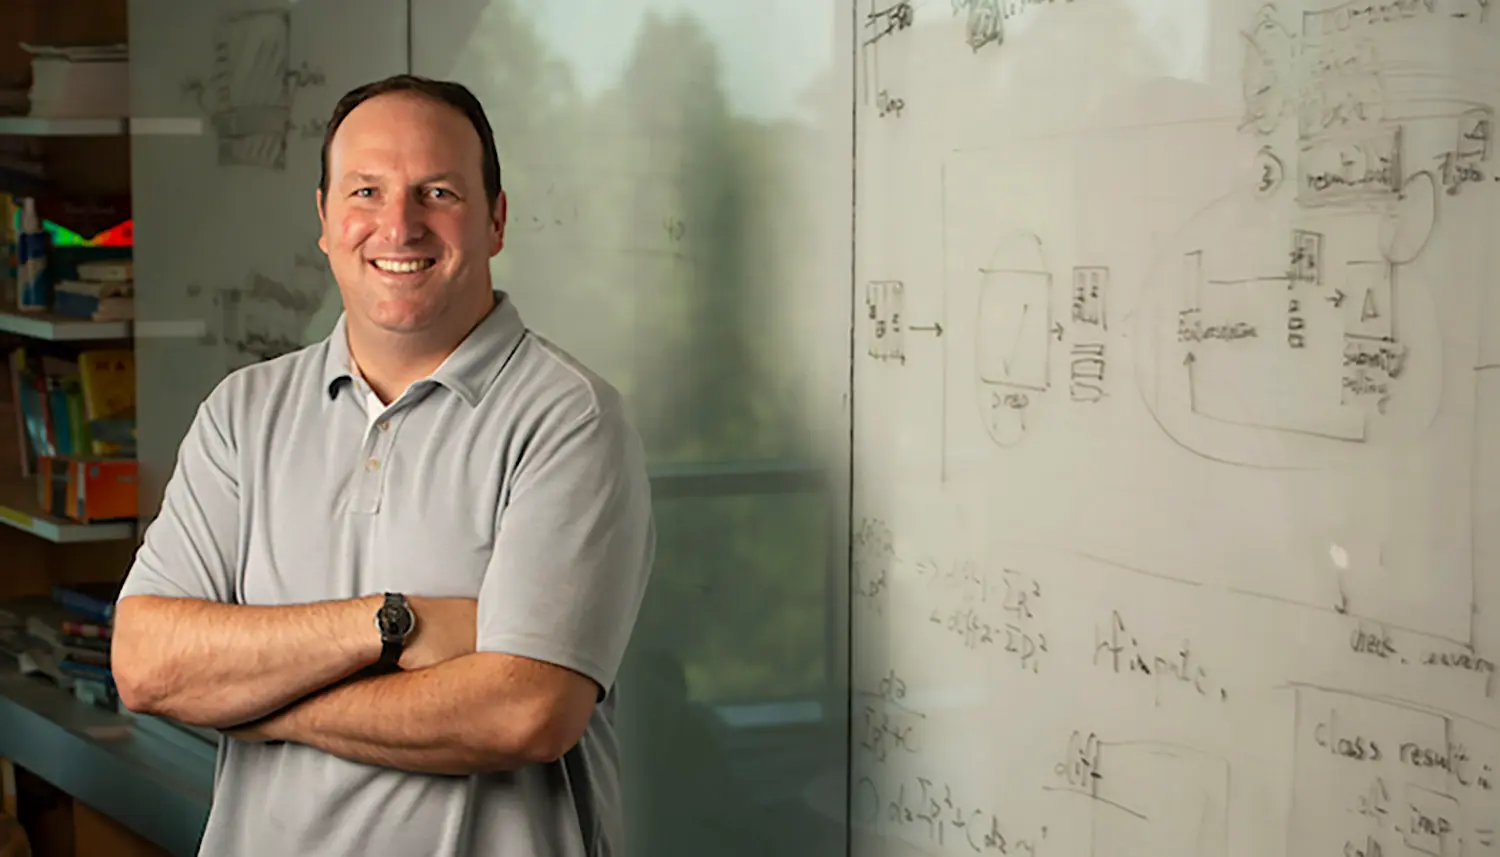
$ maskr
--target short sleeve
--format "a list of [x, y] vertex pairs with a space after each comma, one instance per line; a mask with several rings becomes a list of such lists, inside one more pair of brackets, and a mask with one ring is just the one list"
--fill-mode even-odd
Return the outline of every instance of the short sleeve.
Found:
[[227, 603], [235, 602], [239, 536], [239, 487], [232, 438], [225, 432], [226, 415], [221, 413], [223, 398], [215, 393], [199, 407], [178, 452], [176, 463], [165, 489], [160, 513], [147, 527], [142, 544], [124, 582], [120, 596], [149, 595], [192, 598]]
[[512, 477], [509, 499], [501, 513], [495, 545], [479, 594], [477, 649], [532, 658], [570, 669], [594, 680], [602, 694], [611, 689], [642, 602], [654, 555], [656, 538], [642, 444], [616, 401], [551, 427], [543, 420]]

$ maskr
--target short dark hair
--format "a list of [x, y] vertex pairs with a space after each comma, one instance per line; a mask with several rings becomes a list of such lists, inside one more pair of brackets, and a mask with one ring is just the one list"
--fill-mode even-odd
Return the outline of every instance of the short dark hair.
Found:
[[500, 165], [493, 133], [481, 103], [467, 87], [455, 82], [438, 80], [402, 73], [357, 87], [343, 96], [335, 106], [324, 135], [321, 153], [321, 171], [319, 185], [325, 204], [329, 186], [329, 152], [335, 134], [347, 115], [363, 102], [382, 94], [406, 92], [418, 94], [455, 108], [467, 118], [478, 135], [481, 147], [483, 185], [491, 212], [502, 189]]

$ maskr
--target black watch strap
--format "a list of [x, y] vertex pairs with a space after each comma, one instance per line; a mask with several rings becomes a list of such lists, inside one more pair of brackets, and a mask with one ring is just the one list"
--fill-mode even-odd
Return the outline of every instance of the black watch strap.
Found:
[[383, 639], [380, 657], [377, 666], [387, 669], [393, 669], [397, 667], [404, 648], [404, 640], [396, 639]]
[[382, 648], [377, 667], [384, 669], [396, 669], [407, 639], [414, 628], [415, 617], [405, 596], [394, 593], [386, 593], [382, 606], [376, 617], [376, 625], [381, 636]]

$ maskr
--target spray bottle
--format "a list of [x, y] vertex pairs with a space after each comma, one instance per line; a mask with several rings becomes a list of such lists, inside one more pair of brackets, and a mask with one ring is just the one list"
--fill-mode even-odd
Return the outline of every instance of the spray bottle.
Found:
[[17, 286], [18, 308], [24, 312], [39, 312], [47, 310], [50, 305], [50, 286], [47, 267], [48, 236], [37, 215], [34, 198], [28, 196], [23, 202], [21, 232], [18, 238], [18, 267]]

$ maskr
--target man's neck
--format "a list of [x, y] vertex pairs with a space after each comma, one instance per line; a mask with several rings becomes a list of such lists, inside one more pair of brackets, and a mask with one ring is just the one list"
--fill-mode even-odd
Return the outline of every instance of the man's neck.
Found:
[[487, 292], [481, 302], [476, 302], [472, 310], [456, 308], [443, 323], [420, 336], [393, 334], [376, 329], [366, 329], [354, 323], [346, 324], [346, 334], [351, 364], [384, 404], [388, 404], [400, 396], [411, 384], [430, 376], [458, 347], [495, 306], [493, 292]]

